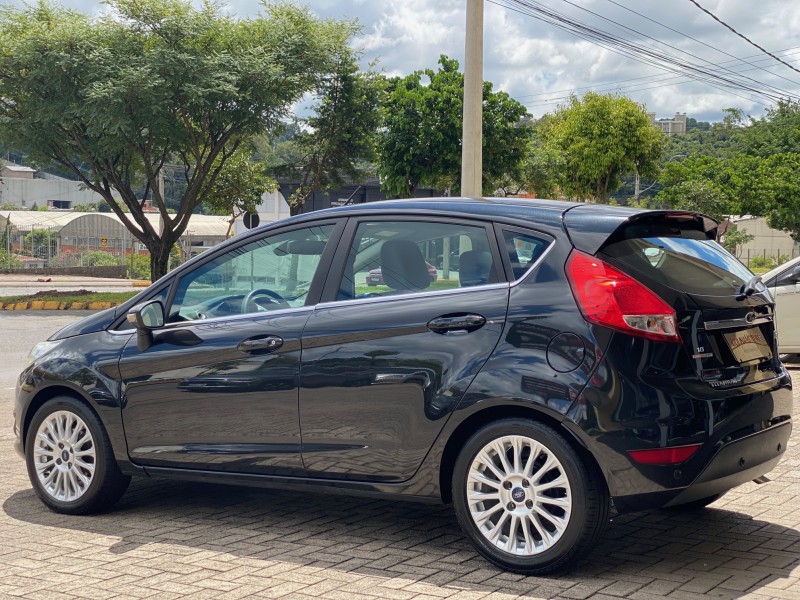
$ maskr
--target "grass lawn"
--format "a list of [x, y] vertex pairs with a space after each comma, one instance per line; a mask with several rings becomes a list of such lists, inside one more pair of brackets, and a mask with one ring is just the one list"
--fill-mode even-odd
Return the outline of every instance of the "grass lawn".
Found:
[[27, 295], [5, 296], [0, 296], [0, 303], [5, 304], [11, 304], [19, 302], [46, 301], [56, 301], [61, 303], [84, 302], [110, 302], [115, 305], [123, 303], [141, 291], [137, 290], [129, 292], [95, 292], [87, 290], [67, 291], [46, 290]]

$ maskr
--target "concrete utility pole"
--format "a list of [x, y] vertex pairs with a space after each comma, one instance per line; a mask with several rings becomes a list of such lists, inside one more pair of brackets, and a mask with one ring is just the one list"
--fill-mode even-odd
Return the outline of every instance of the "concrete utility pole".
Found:
[[461, 191], [462, 196], [478, 198], [482, 196], [482, 99], [483, 77], [483, 0], [467, 0], [465, 39], [464, 95], [463, 108], [462, 158]]

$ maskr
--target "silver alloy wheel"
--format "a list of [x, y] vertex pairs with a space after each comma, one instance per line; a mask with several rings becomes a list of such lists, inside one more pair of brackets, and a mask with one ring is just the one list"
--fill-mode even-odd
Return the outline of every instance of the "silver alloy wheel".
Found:
[[44, 491], [55, 500], [69, 502], [79, 499], [86, 491], [93, 480], [96, 464], [96, 447], [92, 436], [85, 422], [76, 414], [69, 411], [61, 410], [48, 415], [36, 431], [33, 459], [38, 479]]
[[572, 496], [570, 484], [563, 465], [549, 448], [534, 439], [519, 434], [499, 437], [485, 445], [473, 460], [467, 479], [467, 501], [472, 519], [485, 539], [501, 550], [517, 556], [534, 556], [550, 548], [563, 536], [569, 522], [572, 509]]

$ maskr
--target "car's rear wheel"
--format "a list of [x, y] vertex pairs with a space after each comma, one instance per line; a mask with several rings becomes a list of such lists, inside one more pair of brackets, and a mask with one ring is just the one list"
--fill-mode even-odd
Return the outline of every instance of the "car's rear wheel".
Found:
[[116, 463], [108, 437], [101, 423], [92, 411], [81, 402], [69, 396], [60, 396], [47, 401], [35, 414], [30, 424], [26, 440], [26, 460], [28, 473], [35, 492], [46, 506], [57, 512], [68, 514], [83, 514], [103, 510], [114, 504], [124, 493], [130, 481], [130, 477], [122, 474]]
[[598, 539], [608, 521], [609, 497], [598, 474], [584, 463], [572, 447], [553, 429], [538, 422], [522, 419], [504, 419], [489, 424], [478, 431], [467, 441], [456, 462], [452, 483], [452, 494], [459, 524], [481, 554], [496, 565], [508, 570], [525, 574], [543, 574], [565, 567], [586, 552]]

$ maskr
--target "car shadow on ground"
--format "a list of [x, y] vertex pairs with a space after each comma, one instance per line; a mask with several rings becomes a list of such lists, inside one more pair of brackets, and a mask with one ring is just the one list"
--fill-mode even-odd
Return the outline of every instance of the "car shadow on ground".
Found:
[[685, 596], [702, 595], [712, 589], [716, 598], [736, 598], [792, 576], [792, 570], [800, 565], [800, 532], [726, 509], [713, 509], [615, 516], [598, 546], [571, 571], [543, 578], [523, 577], [498, 570], [478, 556], [460, 532], [450, 507], [329, 495], [167, 481], [135, 479], [127, 493], [112, 512], [88, 517], [58, 515], [46, 509], [30, 489], [15, 493], [2, 504], [6, 515], [21, 522], [119, 538], [107, 551], [118, 555], [152, 544], [178, 545], [256, 560], [279, 561], [387, 578], [402, 578], [437, 585], [456, 584], [459, 589], [494, 590], [517, 595], [536, 590], [537, 596], [551, 588], [553, 596], [567, 586], [573, 595], [576, 583], [586, 596], [614, 584], [614, 595], [627, 595], [637, 591], [665, 596], [676, 590]]

